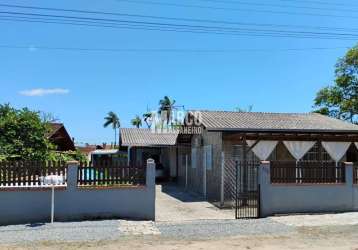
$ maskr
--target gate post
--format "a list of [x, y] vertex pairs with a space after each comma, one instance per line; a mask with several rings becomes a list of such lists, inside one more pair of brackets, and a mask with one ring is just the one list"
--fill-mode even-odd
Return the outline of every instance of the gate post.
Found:
[[238, 204], [239, 206], [238, 201], [238, 165], [239, 167], [238, 161], [235, 161], [235, 172], [236, 170], [235, 175], [235, 219], [238, 219], [239, 218], [238, 211]]
[[206, 157], [206, 152], [204, 148], [202, 146], [202, 151], [203, 159], [202, 163], [203, 167], [203, 194], [205, 199], [207, 199], [207, 173], [206, 170], [207, 172], [206, 164], [207, 166]]
[[151, 214], [149, 218], [152, 220], [155, 220], [155, 216], [156, 210], [155, 206], [156, 194], [156, 185], [155, 181], [156, 177], [156, 165], [154, 160], [152, 159], [148, 159], [146, 163], [146, 186], [147, 192], [149, 197], [150, 196], [151, 205], [150, 207], [151, 211], [150, 215]]
[[224, 187], [225, 183], [224, 185], [225, 177], [225, 155], [224, 151], [222, 152], [221, 153], [221, 175], [220, 192], [220, 206], [223, 207], [224, 205]]
[[270, 187], [271, 183], [270, 176], [270, 162], [268, 161], [261, 161], [261, 163], [259, 167], [259, 171], [258, 172], [259, 176], [258, 180], [259, 180], [258, 186], [259, 184], [259, 200], [260, 198], [259, 205], [259, 212], [258, 214], [263, 217], [270, 215], [270, 198], [271, 200], [270, 193]]
[[68, 161], [67, 163], [66, 161], [67, 169], [67, 189], [69, 190], [73, 190], [77, 189], [78, 174], [78, 170], [79, 162], [77, 161]]
[[345, 184], [347, 188], [351, 193], [351, 198], [352, 196], [351, 202], [352, 200], [351, 210], [354, 211], [356, 207], [356, 201], [355, 197], [356, 197], [355, 193], [354, 180], [356, 178], [354, 169], [353, 162], [344, 162], [343, 169], [343, 170], [345, 174]]
[[188, 154], [185, 154], [185, 189], [189, 188], [188, 187]]
[[148, 188], [152, 188], [155, 189], [155, 185], [156, 171], [156, 165], [154, 160], [153, 159], [149, 159], [147, 160], [146, 171], [146, 185]]
[[355, 176], [354, 177], [353, 170], [353, 163], [351, 162], [346, 162], [344, 163], [345, 169], [344, 168], [345, 174], [345, 180], [346, 184], [348, 187], [352, 187], [353, 185], [353, 180]]

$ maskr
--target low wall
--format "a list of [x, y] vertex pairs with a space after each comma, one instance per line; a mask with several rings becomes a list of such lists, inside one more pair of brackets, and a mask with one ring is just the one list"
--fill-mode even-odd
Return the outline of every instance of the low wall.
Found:
[[[56, 187], [55, 192], [55, 221], [62, 221], [92, 219], [117, 218], [123, 218], [143, 220], [155, 220], [155, 166], [154, 162], [148, 162], [146, 173], [146, 186], [112, 187], [77, 187], [77, 164], [71, 164], [68, 166], [67, 185], [63, 187]], [[26, 188], [22, 187], [7, 187], [5, 188], [0, 188], [0, 199], [1, 203], [0, 210], [0, 225], [29, 223], [46, 222], [50, 221], [51, 203], [51, 188], [45, 187], [30, 187]]]
[[352, 211], [358, 208], [358, 187], [353, 184], [353, 168], [351, 163], [346, 163], [346, 182], [341, 184], [271, 184], [270, 179], [270, 162], [263, 162], [260, 167], [259, 171], [260, 195], [261, 217], [269, 216], [274, 214], [297, 213], [337, 212]]

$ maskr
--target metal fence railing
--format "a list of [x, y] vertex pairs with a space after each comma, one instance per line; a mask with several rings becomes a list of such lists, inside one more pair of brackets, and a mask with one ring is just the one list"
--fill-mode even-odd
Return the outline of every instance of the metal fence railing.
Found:
[[7, 187], [30, 186], [40, 186], [45, 185], [42, 178], [45, 176], [54, 175], [63, 176], [63, 184], [65, 184], [67, 173], [66, 163], [58, 161], [0, 161], [0, 187]]
[[271, 183], [296, 183], [300, 184], [309, 183], [313, 184], [336, 183], [345, 183], [345, 167], [343, 163], [336, 164], [335, 162], [329, 161], [272, 161], [270, 169]]
[[142, 166], [124, 165], [114, 162], [107, 162], [98, 162], [94, 165], [85, 163], [81, 163], [78, 169], [78, 173], [77, 184], [80, 186], [103, 186], [126, 185], [144, 185], [146, 180], [146, 167]]

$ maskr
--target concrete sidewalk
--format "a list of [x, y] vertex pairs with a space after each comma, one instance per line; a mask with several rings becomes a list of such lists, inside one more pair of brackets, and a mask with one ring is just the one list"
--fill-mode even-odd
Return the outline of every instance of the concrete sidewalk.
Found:
[[204, 200], [199, 196], [186, 192], [181, 188], [174, 185], [157, 185], [156, 190], [156, 222], [179, 222], [199, 220], [218, 220], [235, 219], [234, 210], [225, 210], [219, 209], [210, 203]]

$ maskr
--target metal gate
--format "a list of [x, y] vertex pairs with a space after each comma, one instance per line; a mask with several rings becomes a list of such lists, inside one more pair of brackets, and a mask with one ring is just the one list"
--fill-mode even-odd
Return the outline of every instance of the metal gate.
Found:
[[258, 172], [259, 162], [255, 161], [235, 161], [235, 217], [237, 219], [260, 218], [260, 187], [258, 181]]

